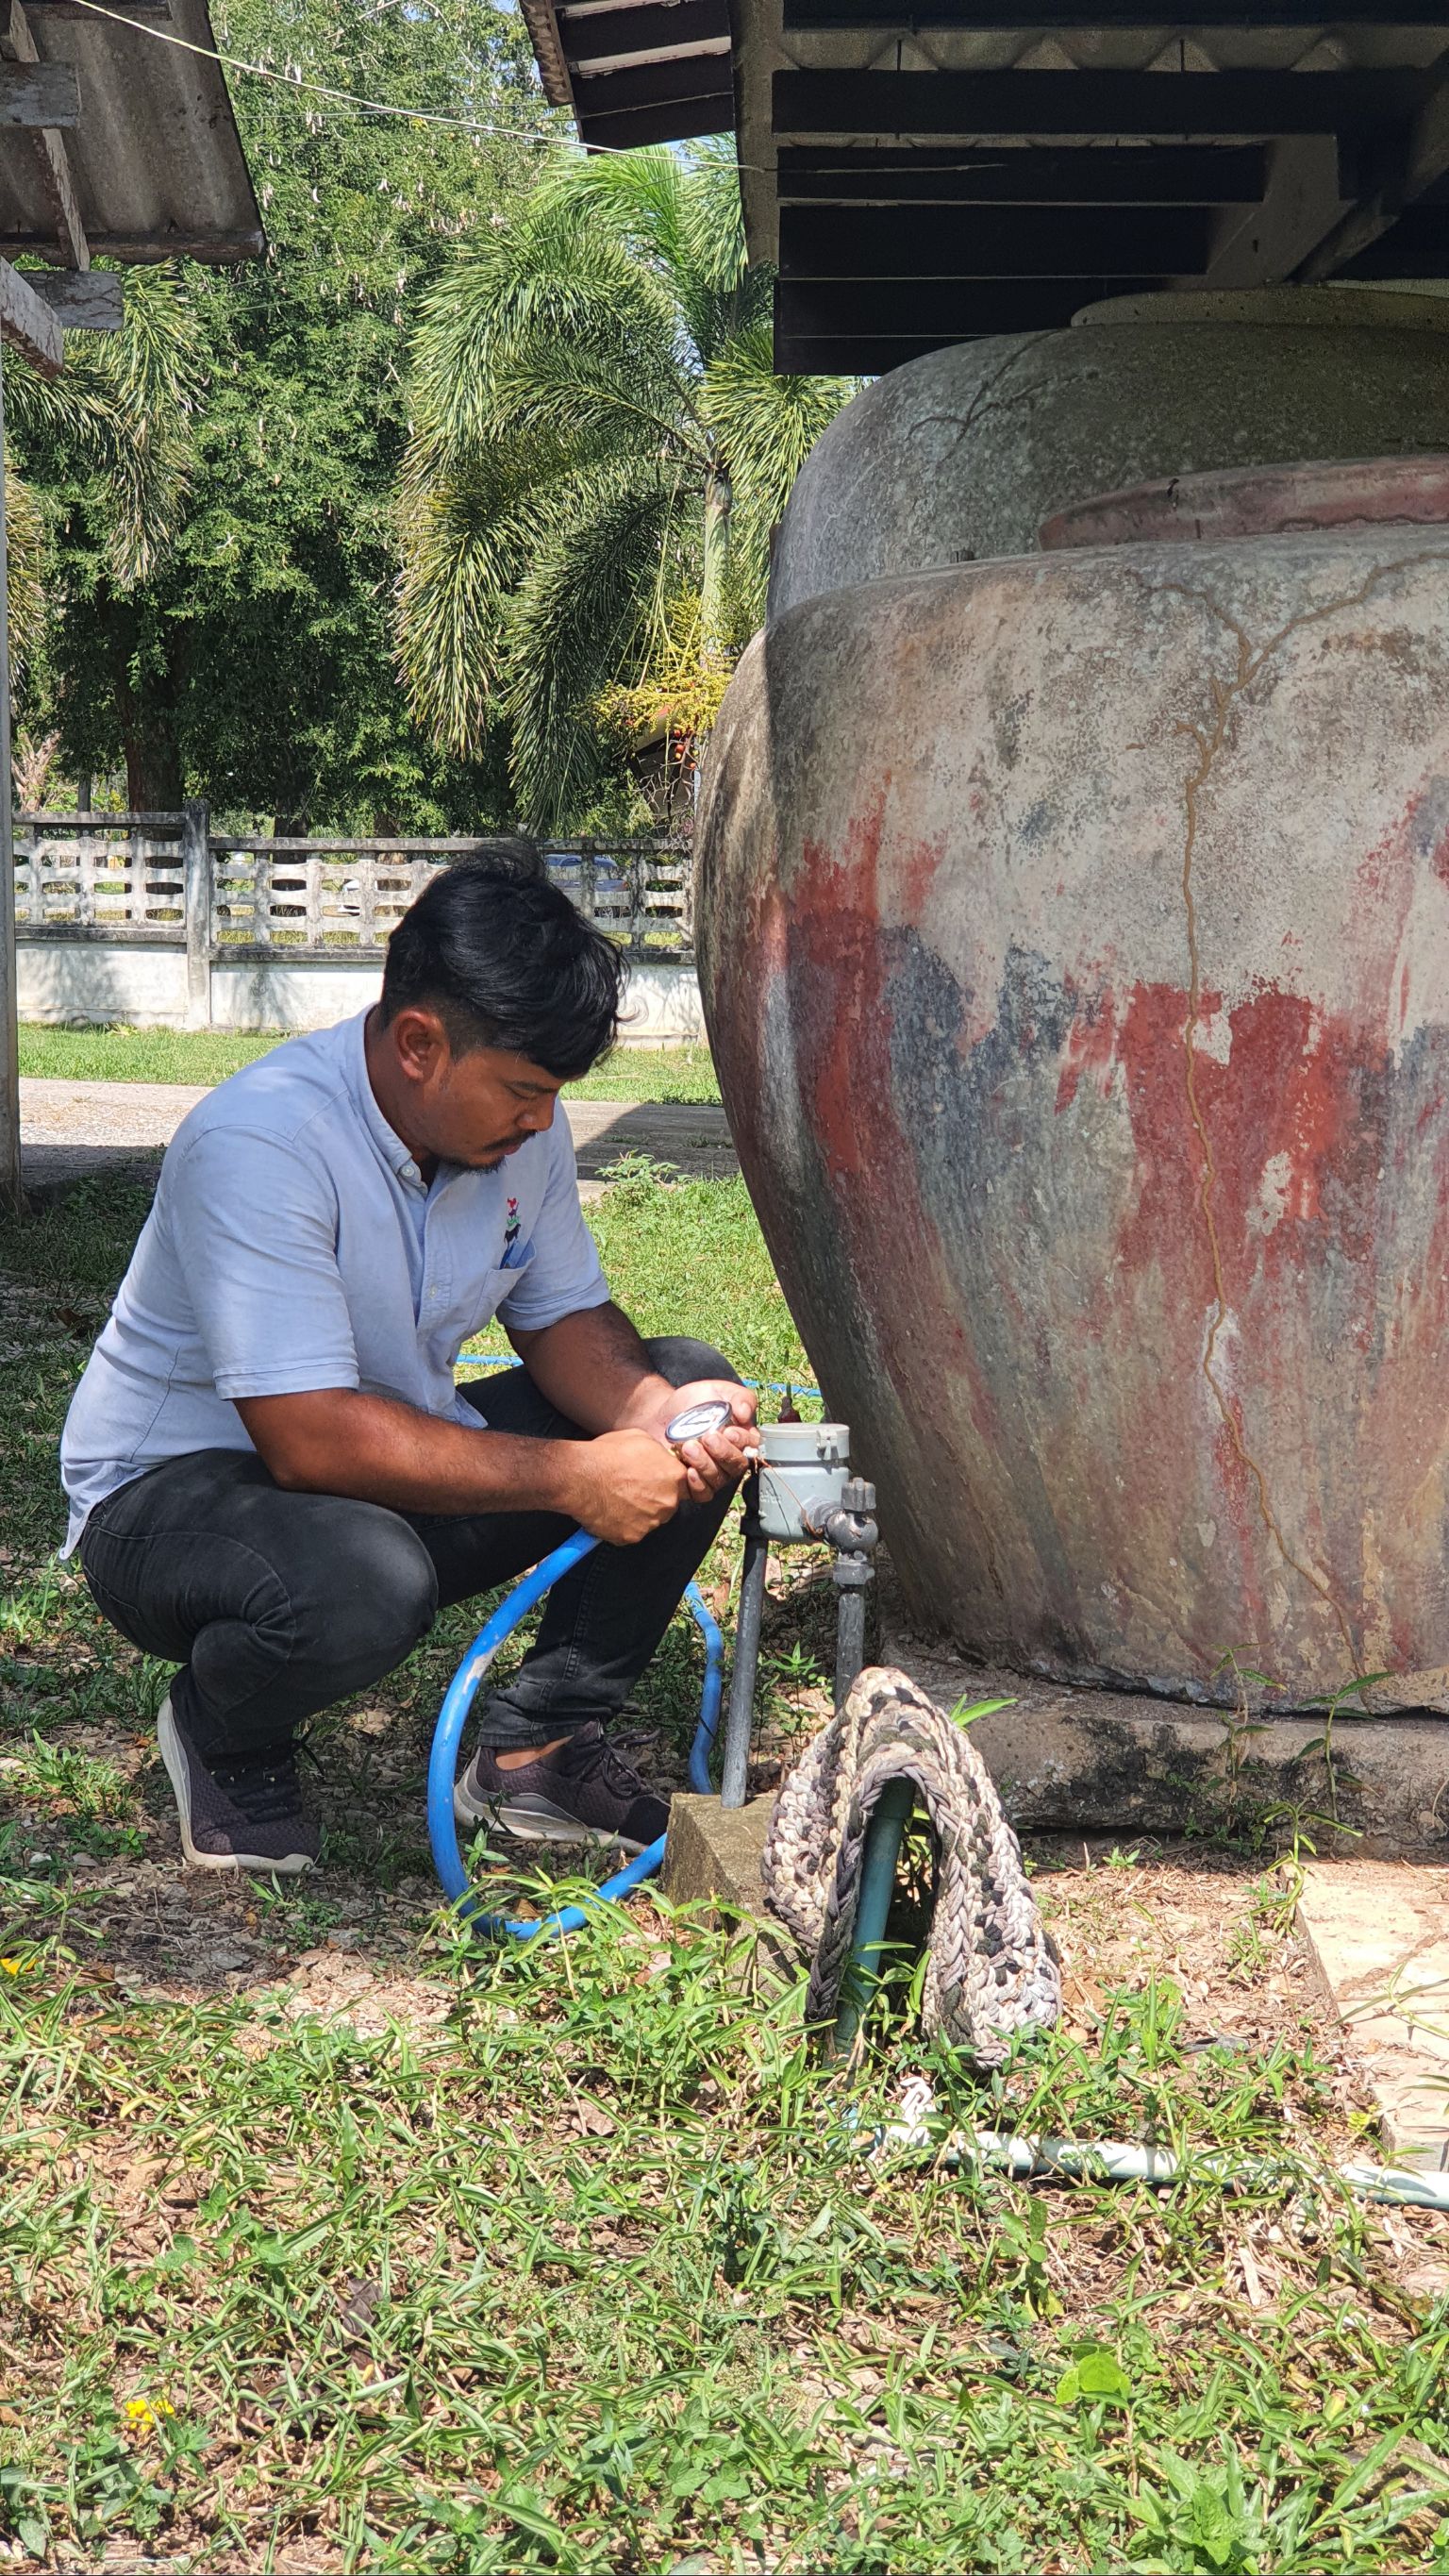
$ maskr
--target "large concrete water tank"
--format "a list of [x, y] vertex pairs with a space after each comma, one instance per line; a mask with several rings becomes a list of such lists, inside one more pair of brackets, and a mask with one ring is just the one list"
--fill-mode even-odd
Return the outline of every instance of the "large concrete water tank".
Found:
[[[777, 560], [777, 611], [740, 666], [718, 727], [701, 805], [700, 946], [708, 1020], [745, 1172], [831, 1409], [853, 1422], [913, 1608], [970, 1648], [1029, 1670], [1202, 1697], [1231, 1697], [1230, 1658], [1273, 1674], [1290, 1704], [1373, 1669], [1405, 1674], [1449, 1664], [1449, 462], [1206, 477], [1076, 511], [1101, 469], [1101, 405], [1084, 475], [1042, 467], [1032, 491], [1059, 514], [1058, 550], [809, 587], [854, 558], [930, 542], [929, 514], [896, 474], [825, 543], [827, 435], [801, 482], [809, 548], [788, 521]], [[1449, 338], [1396, 325], [1384, 338], [1402, 448], [1449, 442]], [[1356, 442], [1380, 421], [1362, 325], [1338, 343]], [[963, 472], [943, 485], [942, 528], [954, 541], [984, 506]], [[1142, 420], [1152, 370], [1134, 375], [1122, 453], [1160, 453]], [[1231, 343], [1243, 382], [1274, 332], [1185, 324]], [[919, 418], [906, 378], [943, 366], [929, 359], [862, 398]], [[1295, 369], [1324, 422], [1331, 367]], [[1330, 438], [1275, 426], [1310, 458]]]

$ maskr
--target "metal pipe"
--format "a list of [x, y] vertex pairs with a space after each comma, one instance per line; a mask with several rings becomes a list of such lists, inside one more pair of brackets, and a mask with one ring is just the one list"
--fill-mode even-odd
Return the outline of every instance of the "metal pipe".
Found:
[[863, 1667], [865, 1658], [866, 1594], [862, 1586], [841, 1589], [838, 1596], [835, 1686], [835, 1704], [838, 1711], [842, 1707]]
[[844, 1992], [835, 2027], [835, 2048], [842, 2055], [852, 2049], [880, 1973], [880, 1959], [895, 1885], [903, 1830], [915, 1803], [915, 1785], [907, 1779], [895, 1779], [885, 1786], [869, 1820], [862, 1859], [861, 1884]]
[[758, 1476], [752, 1473], [745, 1487], [743, 1524], [744, 1550], [729, 1697], [725, 1726], [720, 1796], [722, 1808], [741, 1808], [745, 1803], [765, 1586], [768, 1544], [757, 1514]]

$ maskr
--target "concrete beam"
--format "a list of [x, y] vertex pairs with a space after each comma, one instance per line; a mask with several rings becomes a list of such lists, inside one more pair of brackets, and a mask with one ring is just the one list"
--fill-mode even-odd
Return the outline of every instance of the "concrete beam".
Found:
[[54, 379], [63, 368], [63, 342], [60, 322], [28, 283], [9, 263], [0, 259], [0, 340], [19, 349], [41, 374]]
[[1439, 70], [1436, 85], [1419, 110], [1411, 127], [1407, 147], [1391, 178], [1353, 207], [1302, 263], [1298, 282], [1313, 283], [1332, 277], [1391, 229], [1400, 213], [1449, 171], [1449, 76]]
[[1277, 283], [1292, 277], [1302, 262], [1333, 229], [1346, 210], [1347, 200], [1340, 191], [1338, 139], [1330, 135], [1285, 136], [1268, 146], [1268, 170], [1261, 204], [1234, 208], [1217, 219], [1213, 246], [1203, 276], [1185, 277], [1180, 282], [1213, 291], [1243, 289]]
[[65, 330], [80, 329], [103, 331], [119, 331], [124, 320], [123, 279], [116, 273], [89, 270], [81, 271], [30, 271], [23, 279]]
[[72, 127], [80, 123], [79, 85], [74, 67], [65, 64], [37, 61], [0, 63], [0, 125], [34, 128]]
[[[58, 243], [70, 267], [83, 271], [90, 267], [90, 254], [64, 138], [57, 129], [42, 126], [34, 135], [34, 147], [39, 160], [45, 188], [54, 212]], [[38, 51], [21, 0], [0, 0], [0, 22], [4, 53], [19, 64], [37, 63]]]

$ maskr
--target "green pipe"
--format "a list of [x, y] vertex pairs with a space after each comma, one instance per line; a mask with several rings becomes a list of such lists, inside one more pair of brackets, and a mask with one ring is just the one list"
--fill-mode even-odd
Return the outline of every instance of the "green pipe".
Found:
[[853, 2046], [880, 1974], [879, 1954], [883, 1945], [895, 1882], [904, 1827], [915, 1803], [915, 1785], [900, 1777], [886, 1784], [868, 1823], [862, 1861], [861, 1885], [851, 1949], [835, 2031], [835, 2048], [846, 2054]]

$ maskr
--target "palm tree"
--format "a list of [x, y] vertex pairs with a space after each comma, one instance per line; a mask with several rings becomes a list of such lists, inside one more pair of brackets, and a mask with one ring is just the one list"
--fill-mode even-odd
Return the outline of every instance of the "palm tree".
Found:
[[517, 215], [479, 248], [467, 248], [426, 299], [415, 341], [411, 425], [400, 499], [399, 657], [414, 714], [447, 750], [475, 755], [496, 718], [507, 720], [518, 807], [535, 827], [558, 830], [578, 813], [609, 763], [601, 717], [608, 691], [648, 697], [653, 670], [677, 674], [681, 636], [693, 635], [708, 699], [762, 612], [769, 534], [808, 449], [854, 387], [837, 379], [776, 377], [771, 370], [770, 273], [747, 266], [733, 152], [717, 142], [682, 156], [661, 148], [597, 158], [562, 150]]
[[159, 266], [125, 273], [123, 326], [115, 333], [70, 335], [62, 376], [48, 381], [13, 350], [4, 355], [4, 403], [7, 440], [6, 491], [11, 661], [18, 671], [39, 645], [45, 627], [46, 502], [10, 458], [11, 439], [21, 460], [43, 458], [49, 470], [67, 462], [73, 475], [97, 479], [105, 527], [104, 556], [110, 578], [124, 591], [148, 576], [174, 536], [189, 477], [193, 430], [202, 384], [201, 344], [195, 316], [177, 271]]

